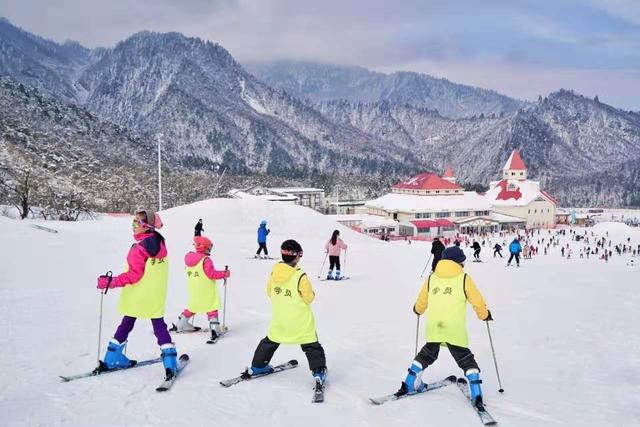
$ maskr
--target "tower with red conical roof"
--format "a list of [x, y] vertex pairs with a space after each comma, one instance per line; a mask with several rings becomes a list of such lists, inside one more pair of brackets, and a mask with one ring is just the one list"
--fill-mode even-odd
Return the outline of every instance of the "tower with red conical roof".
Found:
[[518, 150], [514, 149], [508, 159], [503, 169], [503, 179], [514, 180], [527, 180], [527, 168]]

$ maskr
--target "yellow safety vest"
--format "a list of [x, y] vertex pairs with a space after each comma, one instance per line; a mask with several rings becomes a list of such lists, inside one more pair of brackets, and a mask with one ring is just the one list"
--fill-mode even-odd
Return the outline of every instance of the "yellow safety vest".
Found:
[[132, 317], [150, 319], [160, 318], [164, 316], [168, 281], [168, 258], [148, 258], [146, 262], [143, 276], [137, 283], [125, 286], [122, 291], [119, 301], [119, 310], [121, 314]]
[[187, 266], [186, 269], [189, 293], [189, 299], [187, 309], [193, 313], [205, 313], [217, 310], [221, 307], [217, 289], [216, 280], [210, 278], [206, 276], [203, 266], [204, 262], [207, 257], [203, 257], [196, 265], [191, 267]]
[[429, 279], [429, 291], [426, 328], [426, 342], [448, 343], [463, 347], [468, 347], [468, 338], [466, 328], [466, 297], [464, 289], [466, 274], [462, 273], [450, 278], [442, 278], [432, 274]]
[[273, 342], [285, 344], [308, 344], [318, 341], [315, 326], [315, 320], [310, 305], [304, 302], [298, 291], [298, 285], [300, 280], [305, 273], [298, 269], [287, 281], [280, 283], [271, 279], [270, 288], [270, 296], [272, 304], [272, 318], [268, 334], [268, 338]]

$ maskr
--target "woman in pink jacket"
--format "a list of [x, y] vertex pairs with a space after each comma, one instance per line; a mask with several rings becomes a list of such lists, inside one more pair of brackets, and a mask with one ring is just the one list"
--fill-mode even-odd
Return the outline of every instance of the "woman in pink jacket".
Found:
[[[347, 249], [347, 245], [339, 237], [339, 230], [334, 230], [330, 239], [325, 246], [325, 250], [329, 256], [330, 265], [329, 270], [327, 276], [327, 280], [341, 280], [341, 275], [340, 254], [342, 249]], [[334, 265], [336, 269], [336, 274], [334, 278], [333, 273]]]

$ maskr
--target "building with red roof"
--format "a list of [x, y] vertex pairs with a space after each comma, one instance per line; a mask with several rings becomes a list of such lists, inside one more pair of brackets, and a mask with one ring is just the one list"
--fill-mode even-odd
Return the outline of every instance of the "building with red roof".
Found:
[[526, 226], [530, 228], [543, 227], [547, 228], [556, 226], [556, 215], [557, 200], [547, 192], [540, 189], [540, 182], [529, 180], [527, 167], [518, 150], [513, 150], [503, 167], [502, 180], [490, 182], [490, 189], [485, 193], [490, 201], [492, 211], [498, 213], [526, 219]]

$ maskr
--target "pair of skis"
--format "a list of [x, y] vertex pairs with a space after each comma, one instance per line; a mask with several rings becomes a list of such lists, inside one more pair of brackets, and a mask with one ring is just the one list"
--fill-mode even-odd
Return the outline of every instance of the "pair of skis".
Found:
[[[226, 380], [220, 381], [220, 384], [224, 387], [230, 387], [241, 382], [247, 381], [255, 379], [274, 374], [298, 367], [298, 361], [294, 359], [288, 362], [277, 365], [273, 367], [272, 371], [260, 374], [249, 374], [248, 370], [246, 370], [239, 376]], [[312, 403], [320, 403], [324, 401], [325, 382], [316, 381], [313, 391]]]
[[[180, 331], [182, 332], [177, 331], [177, 326], [173, 323], [169, 331], [173, 333], [186, 334], [199, 332], [201, 333], [210, 332], [210, 330], [205, 328], [197, 327], [199, 326], [194, 326], [195, 330], [187, 331]], [[225, 326], [223, 331], [219, 334], [216, 333], [214, 336], [213, 332], [210, 337], [206, 342], [208, 344], [215, 344], [218, 340], [224, 336], [229, 332], [229, 328]]]
[[[110, 369], [106, 367], [102, 361], [100, 361], [100, 365], [92, 371], [80, 374], [68, 376], [59, 376], [63, 382], [69, 382], [74, 380], [102, 375], [115, 372], [123, 371], [163, 362], [161, 358], [155, 358], [134, 362], [128, 366]], [[161, 392], [168, 391], [173, 385], [180, 374], [189, 362], [189, 356], [186, 354], [182, 354], [178, 360], [178, 366], [176, 374], [169, 378], [165, 378], [161, 384], [156, 389], [157, 392]]]
[[433, 383], [429, 383], [423, 391], [411, 394], [398, 392], [376, 398], [369, 398], [370, 402], [375, 405], [381, 405], [387, 402], [399, 400], [411, 396], [417, 396], [424, 393], [448, 386], [452, 384], [456, 384], [467, 400], [478, 415], [484, 425], [494, 425], [498, 423], [495, 420], [487, 410], [485, 406], [481, 403], [476, 404], [471, 401], [469, 389], [466, 379], [462, 378], [457, 378], [453, 375], [441, 380]]

